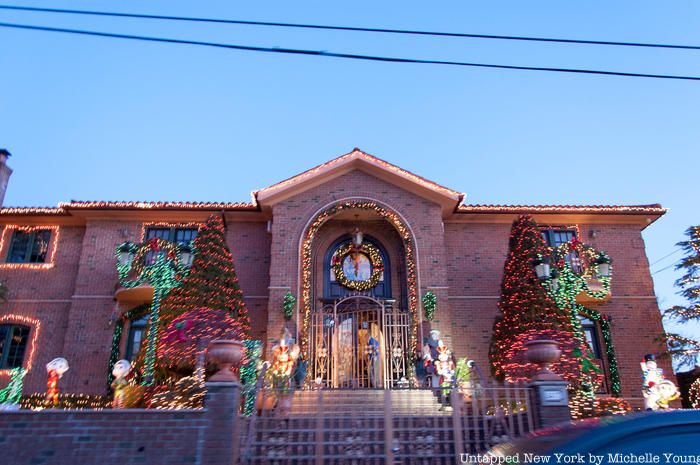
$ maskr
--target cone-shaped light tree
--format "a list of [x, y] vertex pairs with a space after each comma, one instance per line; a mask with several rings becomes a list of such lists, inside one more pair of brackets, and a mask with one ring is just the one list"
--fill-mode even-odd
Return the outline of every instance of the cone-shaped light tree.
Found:
[[576, 386], [581, 377], [580, 362], [574, 353], [581, 353], [583, 341], [574, 336], [570, 313], [558, 306], [538, 279], [532, 263], [547, 253], [547, 248], [540, 230], [530, 215], [522, 215], [513, 223], [509, 243], [509, 252], [506, 260], [499, 303], [500, 315], [495, 323], [490, 358], [494, 375], [498, 379], [512, 382], [529, 379], [535, 372], [538, 367], [525, 361], [525, 342], [537, 339], [551, 339], [559, 342], [562, 356], [559, 362], [552, 365], [551, 370]]
[[[700, 322], [700, 225], [691, 227], [685, 232], [689, 239], [676, 244], [686, 252], [686, 256], [677, 264], [676, 269], [683, 271], [683, 276], [676, 281], [676, 287], [681, 289], [680, 294], [688, 301], [687, 305], [676, 305], [664, 311], [664, 317], [670, 321], [682, 324], [694, 322]], [[692, 367], [700, 361], [697, 356], [700, 351], [700, 338], [691, 336], [692, 332], [684, 331], [685, 335], [675, 332], [666, 334], [666, 339], [671, 353], [678, 363]]]
[[[164, 299], [161, 305], [161, 325], [167, 331], [176, 331], [173, 323], [187, 326], [187, 315], [191, 315], [193, 321], [199, 329], [186, 336], [196, 338], [202, 333], [203, 319], [216, 319], [219, 314], [219, 319], [214, 326], [218, 328], [233, 325], [232, 329], [223, 331], [229, 339], [236, 335], [239, 340], [247, 339], [250, 329], [249, 318], [234, 266], [232, 255], [226, 243], [222, 217], [213, 214], [199, 231], [194, 242], [195, 255], [189, 273], [180, 287], [173, 289]], [[191, 341], [187, 344], [180, 344], [185, 351], [197, 345], [197, 341]], [[170, 358], [177, 356], [176, 352], [169, 351]], [[161, 344], [159, 352], [167, 349]], [[179, 334], [185, 334], [184, 328]], [[192, 360], [191, 356], [185, 359]]]

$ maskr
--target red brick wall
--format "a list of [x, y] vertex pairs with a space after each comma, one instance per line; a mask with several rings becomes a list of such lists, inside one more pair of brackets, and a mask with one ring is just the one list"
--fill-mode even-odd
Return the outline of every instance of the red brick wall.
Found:
[[[63, 343], [68, 322], [68, 314], [71, 304], [79, 264], [84, 230], [79, 227], [60, 227], [57, 248], [53, 269], [0, 269], [0, 279], [9, 289], [9, 302], [0, 305], [0, 316], [9, 315], [20, 315], [39, 320], [41, 324], [37, 350], [34, 356], [32, 368], [25, 378], [25, 392], [32, 392], [45, 389], [46, 382], [44, 365], [54, 358], [62, 355]], [[0, 262], [4, 263], [8, 250], [10, 237], [9, 232], [1, 253]], [[10, 379], [5, 375], [0, 375], [0, 386], [4, 386]]]
[[82, 464], [147, 464], [151, 465], [192, 464], [201, 463], [201, 453], [198, 449], [198, 443], [205, 431], [206, 421], [204, 411], [156, 411], [152, 410], [90, 411], [49, 411], [40, 412], [24, 411], [0, 414], [0, 443], [3, 449], [3, 463], [18, 465], [40, 464], [49, 465]]
[[[406, 221], [414, 234], [419, 264], [419, 284], [424, 287], [436, 287], [435, 292], [439, 298], [445, 294], [446, 279], [444, 235], [440, 206], [432, 202], [359, 170], [355, 170], [278, 203], [272, 206], [273, 214], [270, 278], [270, 300], [268, 322], [268, 347], [272, 345], [284, 324], [280, 309], [283, 294], [289, 290], [298, 295], [298, 266], [300, 238], [307, 224], [320, 209], [334, 202], [351, 198], [373, 199], [379, 201], [402, 216]], [[444, 336], [449, 342], [450, 334], [449, 303], [443, 298], [443, 314], [433, 323], [444, 332]]]
[[[128, 306], [118, 306], [114, 300], [114, 293], [118, 286], [114, 250], [116, 244], [129, 240], [138, 242], [141, 238], [142, 221], [93, 220], [84, 227], [61, 227], [54, 267], [48, 270], [34, 269], [0, 269], [0, 280], [10, 288], [9, 303], [0, 306], [0, 315], [17, 314], [41, 320], [38, 349], [33, 361], [33, 367], [25, 379], [25, 392], [39, 392], [45, 390], [46, 380], [45, 363], [61, 355], [69, 360], [70, 368], [59, 383], [63, 392], [105, 393], [107, 367], [114, 328], [112, 320], [116, 312], [126, 310]], [[234, 222], [228, 221], [227, 238], [252, 322], [252, 337], [264, 340], [267, 321], [267, 287], [269, 280], [269, 240], [265, 222]], [[0, 387], [7, 383], [9, 377], [0, 375]]]
[[[661, 320], [653, 289], [653, 285], [646, 256], [640, 227], [634, 225], [597, 224], [593, 225], [580, 225], [581, 240], [609, 254], [613, 259], [614, 268], [611, 301], [596, 306], [597, 310], [612, 317], [611, 331], [619, 368], [624, 397], [639, 397], [640, 373], [639, 362], [645, 353], [659, 353], [660, 347], [654, 340], [662, 331]], [[448, 280], [450, 288], [450, 304], [455, 317], [454, 324], [461, 334], [452, 340], [457, 356], [466, 356], [475, 360], [485, 373], [489, 372], [488, 351], [493, 322], [498, 313], [497, 305], [504, 264], [507, 255], [510, 224], [484, 224], [447, 223], [445, 236], [448, 260]], [[659, 363], [668, 375], [672, 374], [670, 364], [663, 361]], [[596, 230], [596, 238], [591, 237], [590, 230]]]

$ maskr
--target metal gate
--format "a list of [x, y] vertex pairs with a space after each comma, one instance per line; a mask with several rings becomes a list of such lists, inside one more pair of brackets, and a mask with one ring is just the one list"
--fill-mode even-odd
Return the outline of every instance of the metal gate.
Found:
[[380, 300], [364, 295], [352, 295], [317, 308], [311, 315], [310, 338], [311, 382], [325, 387], [358, 388], [391, 388], [407, 384], [409, 376], [409, 351], [410, 315], [406, 312], [394, 308], [395, 300]]

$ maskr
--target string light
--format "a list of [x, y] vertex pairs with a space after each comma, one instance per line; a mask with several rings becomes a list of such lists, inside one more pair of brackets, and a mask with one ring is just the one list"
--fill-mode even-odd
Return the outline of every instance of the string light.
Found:
[[409, 228], [396, 213], [372, 201], [355, 200], [341, 202], [327, 208], [317, 215], [306, 231], [302, 245], [301, 258], [302, 263], [301, 290], [301, 306], [303, 310], [303, 318], [301, 336], [301, 350], [305, 357], [308, 358], [309, 344], [309, 327], [312, 308], [312, 247], [314, 239], [322, 225], [332, 217], [343, 211], [356, 209], [363, 210], [368, 210], [385, 219], [391, 223], [403, 241], [404, 245], [406, 261], [406, 273], [408, 288], [408, 305], [412, 323], [412, 327], [410, 339], [410, 354], [416, 354], [417, 338], [418, 304], [418, 298], [415, 253], [415, 246]]
[[[187, 274], [189, 270], [182, 262], [180, 258], [181, 247], [159, 238], [152, 238], [147, 242], [139, 245], [127, 242], [117, 246], [115, 252], [120, 283], [123, 287], [132, 288], [148, 282], [154, 289], [148, 328], [146, 353], [144, 365], [143, 385], [152, 385], [155, 370], [156, 356], [156, 349], [159, 326], [159, 310], [161, 298], [171, 289], [180, 285]], [[120, 254], [125, 252], [131, 254], [134, 258], [126, 262], [120, 261]], [[133, 279], [128, 278], [133, 272]], [[149, 258], [149, 254], [155, 255]]]
[[6, 216], [25, 215], [48, 215], [67, 216], [68, 212], [64, 209], [59, 207], [7, 207], [3, 208], [0, 208], [0, 215]]
[[122, 315], [115, 323], [115, 327], [113, 335], [107, 374], [107, 385], [108, 389], [111, 389], [111, 384], [114, 378], [112, 371], [116, 362], [121, 358], [120, 347], [124, 327], [126, 323], [139, 318], [146, 314], [150, 311], [150, 304], [144, 304], [122, 313]]
[[[30, 347], [29, 354], [26, 360], [24, 369], [25, 368], [28, 373], [32, 367], [34, 358], [37, 348], [37, 342], [41, 327], [41, 323], [40, 320], [21, 315], [12, 314], [0, 316], [0, 323], [17, 323], [29, 326], [32, 333], [32, 337], [30, 343]], [[0, 371], [0, 375], [7, 375], [11, 374], [12, 369], [4, 369]]]
[[424, 178], [355, 148], [353, 151], [303, 172], [293, 177], [263, 189], [259, 189], [253, 193], [255, 198], [266, 197], [283, 190], [291, 186], [299, 184], [324, 172], [357, 159], [362, 160], [406, 179], [425, 188], [439, 192], [443, 195], [453, 197], [455, 201], [460, 202], [464, 198], [464, 194], [445, 187], [428, 180]]
[[600, 213], [619, 214], [643, 214], [660, 215], [665, 214], [667, 210], [657, 203], [652, 205], [615, 206], [597, 205], [590, 206], [580, 205], [462, 205], [458, 207], [457, 212], [462, 213], [508, 213], [521, 214], [544, 213], [592, 213], [596, 214]]
[[256, 396], [256, 383], [261, 365], [262, 351], [262, 342], [257, 340], [247, 340], [243, 342], [246, 349], [245, 354], [245, 362], [240, 369], [240, 379], [243, 386], [243, 393], [244, 397], [243, 408], [243, 415], [250, 416], [254, 411]]
[[157, 210], [226, 210], [257, 210], [257, 204], [240, 202], [231, 203], [209, 202], [158, 202], [136, 201], [73, 201], [59, 203], [59, 208], [68, 209], [134, 209]]
[[60, 229], [58, 225], [23, 226], [19, 225], [6, 225], [0, 238], [0, 256], [6, 256], [8, 252], [5, 249], [5, 244], [10, 242], [7, 239], [10, 232], [19, 231], [26, 233], [48, 230], [52, 231], [49, 241], [49, 249], [47, 253], [46, 261], [42, 263], [0, 263], [0, 269], [51, 269], [54, 265], [54, 260], [59, 240]]
[[72, 410], [101, 410], [111, 407], [111, 400], [109, 396], [99, 395], [75, 394], [59, 394], [58, 399], [58, 406], [53, 406], [47, 401], [45, 393], [36, 393], [24, 396], [20, 400], [21, 409], [40, 411], [49, 408], [53, 409]]

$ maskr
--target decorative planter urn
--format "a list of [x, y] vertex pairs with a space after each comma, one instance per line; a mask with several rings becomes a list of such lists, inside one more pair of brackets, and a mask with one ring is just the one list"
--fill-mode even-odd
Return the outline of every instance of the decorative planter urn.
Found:
[[244, 346], [242, 342], [237, 340], [228, 340], [221, 339], [211, 341], [207, 349], [207, 360], [217, 365], [219, 371], [210, 377], [208, 381], [231, 381], [238, 382], [240, 378], [231, 370], [234, 368], [240, 368], [244, 355]]
[[549, 369], [551, 365], [559, 360], [562, 352], [559, 348], [559, 342], [554, 340], [533, 340], [525, 343], [526, 350], [526, 358], [528, 362], [535, 364], [539, 366], [539, 370], [533, 378], [533, 381], [546, 380], [561, 380], [561, 377]]

